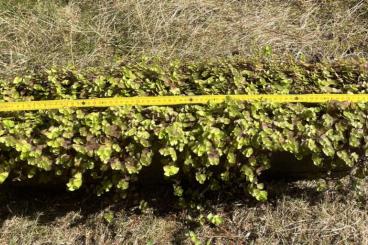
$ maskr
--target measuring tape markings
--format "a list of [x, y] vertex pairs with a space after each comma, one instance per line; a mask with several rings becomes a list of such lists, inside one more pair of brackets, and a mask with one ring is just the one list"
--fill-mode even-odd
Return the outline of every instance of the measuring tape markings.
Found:
[[89, 99], [61, 100], [26, 101], [18, 102], [0, 102], [0, 111], [22, 111], [35, 110], [56, 109], [71, 108], [100, 107], [125, 106], [164, 106], [171, 105], [194, 104], [205, 104], [209, 102], [216, 103], [220, 103], [229, 98], [242, 101], [264, 101], [278, 103], [293, 103], [297, 102], [304, 103], [325, 103], [329, 101], [368, 102], [368, 94], [258, 94], [254, 95], [189, 95], [167, 96], [148, 96], [126, 97], [96, 98]]

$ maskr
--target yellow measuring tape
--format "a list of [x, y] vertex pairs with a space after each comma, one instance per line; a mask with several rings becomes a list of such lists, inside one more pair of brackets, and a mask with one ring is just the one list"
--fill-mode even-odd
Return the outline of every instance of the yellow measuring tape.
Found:
[[285, 94], [259, 94], [255, 95], [210, 95], [180, 96], [150, 96], [128, 97], [95, 98], [91, 99], [59, 100], [28, 101], [18, 102], [0, 102], [0, 111], [21, 111], [36, 110], [55, 109], [72, 108], [95, 107], [131, 106], [158, 106], [171, 105], [192, 104], [221, 103], [227, 98], [244, 101], [264, 101], [278, 103], [293, 103], [297, 102], [306, 103], [325, 103], [331, 101], [338, 101], [342, 102], [346, 101], [351, 102], [368, 102], [368, 94]]

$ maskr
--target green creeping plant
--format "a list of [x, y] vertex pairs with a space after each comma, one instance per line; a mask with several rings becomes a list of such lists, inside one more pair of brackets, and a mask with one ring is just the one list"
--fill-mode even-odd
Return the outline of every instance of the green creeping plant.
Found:
[[[367, 113], [368, 105], [364, 103], [332, 102], [324, 104], [245, 102], [227, 100], [219, 104], [164, 106], [130, 106], [103, 108], [69, 109], [23, 112], [6, 112], [0, 114], [0, 183], [16, 180], [25, 182], [30, 178], [40, 181], [46, 172], [48, 176], [64, 176], [67, 190], [74, 191], [88, 184], [99, 195], [112, 190], [126, 194], [142, 176], [143, 170], [158, 168], [162, 178], [172, 182], [174, 195], [182, 199], [195, 194], [195, 189], [188, 189], [182, 183], [188, 183], [201, 189], [217, 190], [231, 186], [238, 187], [259, 201], [267, 201], [267, 189], [260, 180], [260, 175], [271, 167], [273, 155], [282, 152], [293, 155], [297, 159], [310, 159], [314, 164], [330, 171], [341, 165], [351, 168], [351, 174], [361, 178], [367, 176], [367, 164], [364, 160], [368, 151]], [[0, 101], [41, 100], [127, 96], [234, 94], [293, 94], [334, 92], [339, 93], [363, 93], [368, 80], [365, 60], [354, 60], [331, 63], [308, 64], [294, 60], [277, 61], [257, 59], [228, 58], [223, 60], [200, 62], [163, 62], [158, 59], [120, 64], [109, 68], [95, 67], [86, 69], [80, 72], [73, 68], [53, 68], [47, 71], [38, 71], [31, 75], [16, 78], [12, 81], [0, 81]], [[216, 225], [222, 222], [220, 217], [209, 215], [207, 220]], [[297, 160], [294, 164], [303, 164]]]

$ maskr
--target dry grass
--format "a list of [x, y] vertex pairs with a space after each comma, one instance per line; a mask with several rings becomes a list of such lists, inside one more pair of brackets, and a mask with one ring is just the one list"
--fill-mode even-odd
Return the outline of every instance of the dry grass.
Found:
[[27, 0], [2, 0], [0, 4], [0, 76], [8, 76], [29, 68], [71, 63], [81, 67], [98, 64], [108, 64], [118, 57], [126, 56], [149, 55], [156, 55], [168, 58], [176, 57], [193, 59], [224, 56], [235, 54], [247, 55], [257, 53], [260, 48], [269, 44], [277, 54], [290, 53], [296, 56], [304, 55], [314, 58], [338, 58], [358, 55], [368, 57], [368, 4], [366, 0], [276, 0], [232, 0], [228, 1], [216, 0], [178, 0], [174, 1], [152, 0], [54, 0], [47, 1]]
[[[308, 181], [301, 181], [289, 184], [278, 182], [274, 183], [269, 202], [262, 204], [253, 202], [247, 198], [228, 199], [222, 198], [213, 200], [211, 207], [213, 212], [220, 214], [224, 217], [224, 223], [217, 228], [209, 225], [199, 226], [193, 226], [188, 220], [188, 215], [186, 211], [173, 209], [170, 205], [175, 204], [167, 201], [166, 192], [150, 194], [146, 200], [151, 204], [144, 214], [139, 211], [138, 204], [129, 204], [125, 201], [114, 202], [108, 197], [96, 200], [92, 197], [80, 197], [81, 193], [72, 194], [68, 193], [26, 192], [30, 190], [15, 189], [3, 191], [2, 206], [0, 210], [0, 244], [191, 244], [190, 239], [187, 235], [189, 230], [194, 231], [199, 240], [213, 244], [242, 244], [246, 243], [265, 244], [289, 244], [293, 243], [324, 244], [368, 244], [368, 208], [367, 203], [358, 201], [352, 192], [347, 189], [333, 190], [322, 193], [316, 192], [314, 182]], [[113, 214], [113, 219], [107, 222], [106, 214]], [[368, 184], [364, 192], [368, 194]]]

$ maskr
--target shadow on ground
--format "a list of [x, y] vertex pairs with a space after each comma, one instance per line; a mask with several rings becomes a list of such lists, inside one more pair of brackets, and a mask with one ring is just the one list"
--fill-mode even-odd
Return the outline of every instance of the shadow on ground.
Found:
[[[288, 181], [280, 179], [267, 182], [269, 199], [266, 203], [260, 203], [242, 193], [230, 194], [225, 191], [205, 196], [203, 200], [206, 208], [206, 214], [212, 212], [224, 216], [224, 225], [212, 228], [210, 223], [202, 227], [196, 222], [187, 217], [194, 216], [196, 211], [178, 208], [178, 202], [172, 195], [172, 190], [170, 186], [158, 186], [152, 185], [139, 188], [125, 200], [115, 198], [114, 194], [109, 194], [99, 197], [82, 190], [75, 192], [68, 192], [61, 188], [32, 188], [4, 186], [0, 191], [0, 228], [0, 241], [10, 242], [55, 242], [57, 238], [61, 242], [84, 244], [104, 242], [109, 243], [128, 243], [153, 241], [158, 244], [163, 243], [179, 244], [188, 243], [188, 231], [192, 230], [199, 233], [202, 241], [235, 242], [245, 242], [256, 241], [269, 243], [280, 238], [285, 242], [302, 241], [306, 236], [315, 239], [315, 229], [321, 229], [316, 237], [330, 243], [334, 239], [347, 239], [354, 235], [353, 241], [357, 241], [365, 236], [366, 223], [364, 214], [368, 208], [366, 204], [359, 204], [351, 198], [352, 194], [349, 188], [335, 189], [324, 192], [316, 191], [316, 181]], [[110, 213], [114, 213], [114, 221], [110, 222], [103, 216]], [[147, 210], [140, 208], [143, 199], [148, 206]], [[30, 240], [18, 232], [31, 236]], [[354, 229], [358, 229], [359, 233], [350, 233]], [[336, 229], [345, 232], [335, 233]], [[50, 234], [45, 238], [43, 234]]]
[[[101, 197], [83, 190], [72, 192], [67, 191], [61, 187], [50, 189], [51, 188], [8, 186], [0, 188], [0, 199], [2, 204], [0, 207], [0, 223], [12, 216], [33, 217], [38, 217], [38, 223], [45, 223], [51, 222], [71, 211], [79, 212], [84, 217], [94, 214], [106, 209], [113, 210], [123, 210], [128, 213], [137, 214], [141, 212], [139, 205], [141, 200], [146, 200], [156, 216], [163, 217], [183, 210], [178, 208], [177, 201], [172, 195], [172, 190], [170, 186], [158, 186], [144, 187], [144, 191], [138, 189], [136, 193], [132, 194], [126, 199], [120, 199], [113, 194], [107, 194]], [[309, 186], [306, 184], [301, 185], [294, 182], [282, 180], [277, 180], [268, 183], [265, 185], [272, 186], [269, 190], [269, 196], [268, 205], [276, 204], [278, 200], [288, 197], [295, 199], [302, 199], [313, 205], [321, 201], [324, 197], [323, 193], [317, 191], [315, 187], [310, 182]], [[210, 206], [224, 206], [229, 212], [234, 203], [251, 208], [262, 204], [241, 193], [235, 194], [219, 193], [216, 195], [213, 194], [206, 196], [206, 203]], [[340, 194], [345, 195], [346, 190], [341, 190]], [[84, 222], [83, 218], [78, 222]]]

